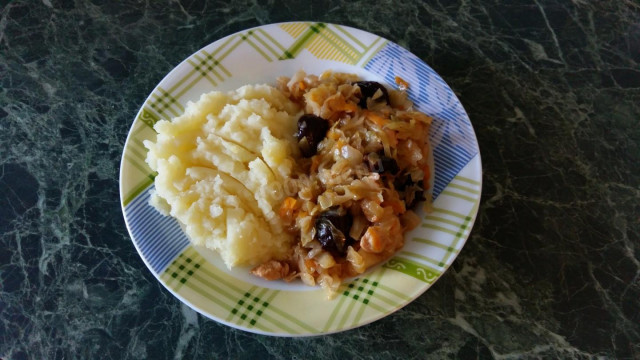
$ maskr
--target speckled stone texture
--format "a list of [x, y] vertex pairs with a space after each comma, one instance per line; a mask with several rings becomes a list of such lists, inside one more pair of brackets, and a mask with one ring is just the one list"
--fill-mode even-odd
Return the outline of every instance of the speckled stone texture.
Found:
[[[232, 1], [66, 1], [2, 1], [0, 13], [0, 357], [4, 359], [173, 359], [177, 358], [292, 359], [381, 359], [640, 358], [640, 3], [635, 0], [444, 0], [421, 3], [410, 1]], [[135, 114], [153, 87], [179, 62], [202, 46], [247, 27], [290, 20], [310, 20], [340, 23], [373, 32], [403, 45], [431, 65], [457, 91], [477, 131], [484, 167], [483, 200], [473, 234], [452, 268], [425, 294], [400, 311], [370, 325], [335, 335], [299, 339], [273, 338], [237, 331], [202, 317], [179, 302], [157, 282], [136, 253], [125, 227], [119, 204], [118, 171], [122, 147]]]

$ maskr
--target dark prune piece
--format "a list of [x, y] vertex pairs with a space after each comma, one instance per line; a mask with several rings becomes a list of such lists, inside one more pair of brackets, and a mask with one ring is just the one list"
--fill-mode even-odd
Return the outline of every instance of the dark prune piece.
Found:
[[339, 207], [333, 207], [318, 215], [315, 221], [315, 239], [319, 241], [324, 249], [341, 255], [345, 255], [348, 247], [354, 242], [349, 234], [353, 221], [352, 216], [345, 210]]
[[400, 198], [405, 201], [406, 209], [412, 209], [421, 201], [427, 200], [424, 195], [424, 191], [421, 181], [414, 182], [410, 175], [411, 174], [404, 173], [397, 176], [394, 180], [394, 186], [395, 190], [399, 192]]
[[362, 109], [367, 109], [367, 98], [372, 98], [379, 89], [382, 93], [382, 96], [378, 97], [375, 101], [379, 102], [384, 101], [388, 104], [390, 103], [388, 92], [386, 88], [378, 82], [372, 81], [360, 81], [352, 84], [357, 85], [360, 89], [362, 95], [358, 104]]
[[406, 173], [402, 173], [404, 174], [399, 174], [394, 180], [393, 184], [396, 191], [403, 191], [409, 186], [415, 184], [412, 180], [410, 175]]
[[366, 159], [370, 171], [381, 174], [386, 173], [394, 175], [394, 174], [398, 173], [399, 169], [396, 160], [383, 154], [373, 153], [374, 152], [367, 154]]
[[329, 128], [329, 122], [322, 118], [312, 114], [305, 114], [300, 117], [297, 124], [298, 130], [296, 136], [298, 140], [299, 147], [304, 157], [310, 157], [316, 154], [318, 144], [324, 139]]
[[416, 189], [413, 193], [413, 196], [407, 204], [405, 198], [405, 204], [407, 209], [412, 209], [420, 202], [426, 200], [425, 196], [424, 195], [424, 191], [420, 189]]

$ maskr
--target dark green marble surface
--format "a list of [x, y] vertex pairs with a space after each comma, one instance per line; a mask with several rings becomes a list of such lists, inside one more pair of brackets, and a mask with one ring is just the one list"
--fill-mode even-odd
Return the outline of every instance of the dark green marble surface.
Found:
[[[443, 0], [420, 3], [405, 1], [210, 1], [41, 1], [0, 1], [0, 337], [1, 359], [165, 359], [184, 358], [385, 359], [640, 358], [640, 3], [636, 0]], [[136, 253], [123, 222], [119, 203], [118, 174], [121, 149], [135, 114], [154, 86], [180, 61], [204, 45], [244, 28], [289, 20], [312, 20], [346, 24], [379, 34], [411, 50], [440, 73], [460, 97], [476, 129], [483, 158], [484, 184], [482, 205], [472, 235], [454, 265], [428, 292], [400, 311], [370, 325], [339, 334], [299, 339], [266, 337], [235, 330], [202, 317], [178, 301], [158, 283]]]

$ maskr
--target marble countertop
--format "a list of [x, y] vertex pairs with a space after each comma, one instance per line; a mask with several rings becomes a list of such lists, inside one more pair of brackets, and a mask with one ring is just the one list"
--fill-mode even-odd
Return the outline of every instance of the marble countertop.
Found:
[[[0, 7], [0, 359], [46, 359], [303, 358], [424, 359], [597, 358], [640, 359], [640, 6], [637, 1], [555, 0], [512, 1], [508, 0], [342, 2], [236, 1], [231, 4], [219, 1], [41, 1], [12, 1]], [[333, 335], [295, 339], [262, 336], [232, 329], [207, 319], [182, 304], [158, 283], [139, 257], [126, 230], [119, 203], [118, 178], [120, 156], [129, 127], [147, 95], [172, 67], [201, 47], [231, 33], [257, 25], [291, 20], [314, 20], [348, 25], [376, 33], [404, 46], [433, 67], [458, 94], [473, 123], [480, 143], [484, 170], [483, 198], [472, 236], [450, 270], [426, 293], [398, 312], [364, 327]]]

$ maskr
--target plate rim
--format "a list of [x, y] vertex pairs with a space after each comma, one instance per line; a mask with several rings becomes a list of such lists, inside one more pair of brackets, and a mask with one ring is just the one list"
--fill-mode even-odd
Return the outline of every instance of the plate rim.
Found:
[[[138, 119], [144, 111], [146, 105], [160, 85], [177, 74], [180, 67], [195, 55], [207, 48], [223, 41], [235, 35], [251, 30], [286, 24], [313, 24], [322, 23], [326, 25], [336, 25], [346, 29], [366, 33], [387, 42], [398, 46], [417, 57], [421, 62], [430, 67], [426, 62], [402, 46], [375, 33], [350, 26], [327, 22], [301, 21], [287, 21], [260, 25], [244, 29], [231, 33], [201, 47], [178, 63], [155, 85], [140, 107], [133, 120], [126, 137], [120, 161], [119, 178], [119, 193], [121, 210], [130, 239], [143, 262], [147, 268], [161, 285], [183, 303], [196, 312], [214, 321], [233, 328], [257, 334], [278, 337], [310, 337], [334, 334], [364, 326], [386, 317], [409, 305], [429, 289], [450, 269], [471, 236], [471, 232], [479, 214], [479, 206], [482, 200], [483, 178], [483, 171], [481, 153], [475, 130], [466, 110], [457, 96], [447, 82], [434, 70], [436, 74], [452, 92], [455, 100], [460, 106], [469, 120], [471, 134], [476, 141], [475, 148], [476, 153], [457, 174], [470, 165], [476, 167], [477, 178], [472, 179], [478, 182], [478, 196], [471, 218], [468, 223], [469, 233], [462, 237], [462, 242], [449, 262], [431, 283], [424, 283], [424, 286], [406, 301], [395, 304], [391, 310], [370, 317], [353, 325], [346, 326], [329, 331], [324, 331], [317, 333], [285, 333], [267, 332], [256, 328], [239, 325], [216, 316], [200, 308], [190, 300], [171, 288], [161, 279], [162, 273], [156, 273], [147, 259], [143, 254], [134, 236], [126, 214], [125, 195], [123, 187], [124, 166], [127, 149]], [[154, 183], [142, 190], [147, 191]], [[190, 243], [186, 248], [194, 246]], [[141, 195], [137, 194], [134, 199]]]

